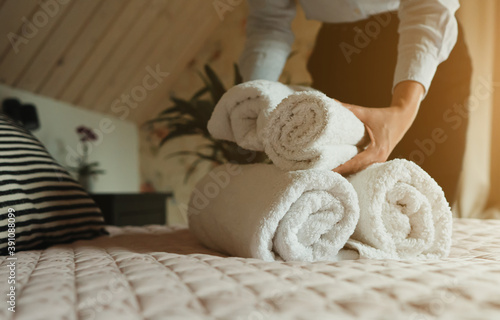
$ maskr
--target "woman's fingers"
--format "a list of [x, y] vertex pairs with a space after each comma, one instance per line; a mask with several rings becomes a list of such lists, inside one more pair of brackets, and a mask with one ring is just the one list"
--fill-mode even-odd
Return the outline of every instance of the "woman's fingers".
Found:
[[[359, 106], [345, 103], [339, 102], [341, 104], [346, 108], [352, 112], [359, 120], [365, 124], [365, 128], [367, 125], [367, 119], [365, 109], [367, 108]], [[363, 151], [367, 145], [371, 142], [371, 138], [369, 134], [365, 134], [361, 141], [360, 140], [356, 146], [357, 146], [359, 150], [359, 152]]]
[[344, 176], [347, 176], [361, 171], [365, 169], [369, 166], [375, 163], [383, 162], [386, 160], [381, 150], [372, 144], [370, 144], [367, 149], [364, 150], [348, 161], [334, 169], [333, 171], [338, 173]]
[[356, 105], [355, 105], [344, 103], [341, 102], [342, 105], [353, 113], [358, 119], [364, 123], [365, 123], [367, 119], [366, 114], [366, 109], [368, 109], [368, 108]]
[[370, 127], [365, 125], [367, 135], [371, 141], [367, 148], [345, 163], [332, 170], [344, 176], [347, 176], [353, 174], [363, 170], [369, 166], [374, 163], [383, 162], [387, 159], [383, 149], [378, 145], [373, 132]]

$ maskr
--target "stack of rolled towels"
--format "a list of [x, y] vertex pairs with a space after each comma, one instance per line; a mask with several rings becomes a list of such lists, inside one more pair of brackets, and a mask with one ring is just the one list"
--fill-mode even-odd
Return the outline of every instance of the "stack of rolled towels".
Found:
[[217, 251], [235, 256], [267, 260], [298, 261], [336, 261], [361, 258], [386, 259], [421, 259], [447, 257], [451, 248], [452, 214], [441, 188], [426, 172], [413, 162], [399, 159], [373, 165], [347, 178], [331, 171], [355, 156], [365, 135], [365, 126], [354, 114], [335, 100], [318, 91], [309, 88], [285, 85], [278, 82], [255, 80], [230, 88], [217, 104], [208, 125], [208, 129], [214, 138], [231, 141], [248, 150], [264, 151], [273, 163], [241, 165], [228, 163], [215, 168], [196, 184], [191, 197], [188, 210], [189, 228], [203, 244]]

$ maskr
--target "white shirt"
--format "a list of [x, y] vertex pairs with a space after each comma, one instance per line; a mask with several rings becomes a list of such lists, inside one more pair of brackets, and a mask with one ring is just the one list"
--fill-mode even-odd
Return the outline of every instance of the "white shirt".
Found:
[[[459, 6], [459, 0], [299, 0], [306, 14], [306, 18], [332, 23], [353, 22], [365, 19], [372, 15], [390, 11], [397, 11], [400, 22], [398, 30], [400, 36], [398, 46], [398, 55], [394, 79], [394, 86], [402, 81], [411, 80], [421, 83], [425, 88], [427, 93], [438, 66], [442, 62], [447, 59], [457, 40], [458, 29], [455, 13]], [[248, 0], [250, 10], [247, 25], [247, 39], [245, 48], [240, 59], [240, 69], [245, 81], [260, 79], [277, 81], [282, 71], [294, 40], [294, 36], [291, 30], [291, 22], [295, 16], [296, 9], [294, 0]], [[349, 44], [358, 49], [363, 50], [353, 42]], [[350, 47], [344, 47], [348, 54]]]

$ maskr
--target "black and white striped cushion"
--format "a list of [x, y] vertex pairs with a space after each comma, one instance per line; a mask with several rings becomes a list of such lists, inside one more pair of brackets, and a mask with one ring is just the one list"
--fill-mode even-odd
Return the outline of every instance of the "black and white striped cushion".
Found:
[[[27, 130], [4, 115], [0, 113], [0, 255], [8, 254], [8, 240], [13, 234], [7, 223], [15, 221], [15, 251], [44, 248], [57, 243], [66, 243], [81, 239], [89, 239], [106, 233], [103, 227], [104, 223], [102, 213], [84, 189], [69, 175], [67, 171], [52, 158], [41, 143]], [[9, 220], [9, 212], [13, 213], [16, 217]]]

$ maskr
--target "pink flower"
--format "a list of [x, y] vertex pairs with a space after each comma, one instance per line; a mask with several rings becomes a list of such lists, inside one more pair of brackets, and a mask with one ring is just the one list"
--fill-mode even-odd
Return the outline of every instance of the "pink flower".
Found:
[[82, 126], [77, 127], [76, 131], [79, 135], [82, 142], [87, 141], [95, 141], [97, 140], [97, 136], [91, 128], [86, 127], [82, 125]]

